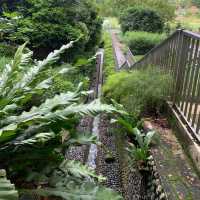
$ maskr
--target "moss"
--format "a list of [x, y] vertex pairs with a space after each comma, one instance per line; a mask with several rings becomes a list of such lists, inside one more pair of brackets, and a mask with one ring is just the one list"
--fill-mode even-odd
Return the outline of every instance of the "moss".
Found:
[[187, 193], [185, 197], [183, 198], [186, 200], [193, 200], [193, 197], [189, 187], [182, 176], [177, 175], [173, 175], [169, 177], [168, 176], [168, 180], [169, 180], [171, 184], [175, 195], [176, 195], [177, 199], [177, 200], [181, 199], [179, 198], [179, 194], [177, 193], [177, 189], [178, 185], [183, 185], [187, 191]]

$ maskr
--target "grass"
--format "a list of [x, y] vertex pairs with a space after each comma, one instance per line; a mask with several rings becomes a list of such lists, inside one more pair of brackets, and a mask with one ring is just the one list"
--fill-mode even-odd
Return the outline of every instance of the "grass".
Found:
[[115, 62], [113, 50], [112, 44], [112, 40], [110, 35], [109, 32], [105, 31], [104, 31], [103, 35], [104, 45], [104, 51], [105, 49], [104, 56], [105, 54], [104, 63], [104, 75], [106, 78], [111, 75], [115, 73]]
[[136, 60], [137, 61], [138, 61], [144, 57], [144, 55], [136, 55], [134, 56]]

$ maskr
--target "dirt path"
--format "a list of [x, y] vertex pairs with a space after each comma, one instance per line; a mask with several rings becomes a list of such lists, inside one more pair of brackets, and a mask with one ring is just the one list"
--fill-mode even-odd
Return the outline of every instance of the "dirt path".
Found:
[[157, 169], [161, 177], [163, 186], [165, 187], [165, 190], [168, 194], [170, 200], [175, 200], [173, 199], [182, 200], [200, 200], [200, 180], [192, 166], [192, 164], [186, 155], [183, 149], [171, 128], [170, 129], [169, 125], [167, 121], [164, 117], [163, 119], [151, 119], [147, 120], [151, 123], [153, 129], [157, 130], [160, 138], [160, 144], [154, 147], [152, 150], [153, 155], [157, 165]]

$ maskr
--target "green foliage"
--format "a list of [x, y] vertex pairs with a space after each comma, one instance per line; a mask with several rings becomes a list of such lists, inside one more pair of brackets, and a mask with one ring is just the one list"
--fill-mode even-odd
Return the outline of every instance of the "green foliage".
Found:
[[162, 32], [164, 28], [164, 22], [158, 13], [152, 9], [147, 7], [130, 7], [121, 14], [120, 19], [121, 27], [123, 32], [130, 31], [137, 31], [156, 32]]
[[92, 183], [82, 183], [82, 185], [81, 186], [76, 184], [76, 183], [71, 182], [57, 188], [59, 189], [52, 189], [54, 188], [44, 190], [42, 189], [38, 189], [36, 192], [36, 194], [38, 194], [42, 196], [55, 196], [63, 198], [65, 200], [75, 200], [79, 199], [84, 200], [94, 200], [92, 199], [99, 200], [103, 200], [101, 199], [108, 200], [122, 200], [123, 198], [119, 195], [110, 189], [106, 188], [102, 186], [98, 186]]
[[133, 143], [129, 143], [129, 147], [127, 148], [127, 152], [128, 151], [131, 163], [131, 165], [133, 161], [136, 162], [137, 165], [139, 169], [143, 169], [143, 167], [146, 167], [147, 161], [150, 155], [150, 145], [155, 137], [155, 132], [153, 131], [151, 131], [146, 134], [142, 133], [139, 129], [139, 123], [137, 122], [130, 121], [130, 119], [126, 117], [119, 117], [121, 118], [113, 119], [111, 121], [112, 123], [116, 123], [120, 125], [120, 126], [123, 130], [123, 134], [125, 132], [133, 141]]
[[[83, 103], [82, 95], [86, 95], [90, 92], [82, 91], [82, 83], [72, 92], [60, 93], [51, 98], [40, 101], [33, 101], [33, 99], [40, 97], [43, 93], [51, 88], [53, 78], [51, 74], [43, 79], [39, 75], [59, 60], [61, 54], [62, 54], [73, 45], [74, 41], [51, 53], [44, 60], [35, 62], [31, 61], [32, 51], [24, 53], [26, 44], [19, 47], [11, 63], [4, 67], [0, 77], [0, 162], [2, 167], [8, 170], [10, 177], [18, 179], [19, 178], [24, 181], [26, 180], [37, 185], [42, 182], [48, 182], [50, 174], [62, 163], [60, 167], [65, 168], [67, 174], [73, 177], [75, 176], [82, 179], [82, 176], [89, 176], [98, 180], [102, 178], [98, 176], [94, 175], [94, 171], [92, 171], [78, 163], [73, 162], [63, 164], [63, 154], [69, 146], [74, 145], [88, 144], [92, 142], [97, 143], [97, 139], [88, 134], [78, 137], [76, 133], [77, 117], [87, 115], [94, 116], [104, 111], [108, 113], [119, 112], [111, 105], [101, 104], [99, 99], [93, 101], [87, 104]], [[58, 76], [61, 74], [68, 73], [70, 65], [65, 65], [65, 67], [54, 73], [54, 77]], [[28, 107], [25, 105], [30, 102], [34, 102]]]
[[140, 70], [135, 70], [131, 72], [121, 72], [110, 76], [104, 86], [104, 95], [107, 100], [113, 99], [124, 106], [126, 110], [134, 116], [138, 116], [145, 112], [153, 112], [155, 115], [163, 107], [164, 103], [167, 98], [170, 91], [170, 84], [172, 84], [172, 79], [170, 75], [165, 73], [154, 67], [149, 67], [146, 69]]
[[142, 32], [126, 32], [123, 38], [125, 42], [130, 48], [134, 55], [143, 55], [145, 54], [161, 42], [166, 38], [165, 34], [154, 33]]
[[0, 46], [0, 56], [11, 57], [13, 57], [17, 49], [13, 46], [5, 43], [1, 43]]
[[[122, 198], [121, 196], [111, 190], [106, 188], [98, 185], [94, 182], [90, 182], [86, 180], [90, 178], [90, 179], [94, 180], [96, 179], [100, 181], [100, 182], [105, 180], [105, 178], [101, 176], [97, 176], [94, 171], [94, 170], [87, 167], [83, 165], [76, 161], [65, 161], [60, 164], [60, 166], [56, 168], [50, 176], [46, 177], [49, 183], [49, 187], [44, 187], [39, 189], [28, 191], [22, 193], [30, 193], [35, 195], [33, 196], [41, 196], [46, 197], [50, 196], [55, 197], [60, 197], [67, 200], [85, 199], [86, 200], [91, 199], [91, 200], [95, 199], [99, 200], [103, 199], [108, 200], [112, 199], [115, 200], [121, 200]], [[41, 173], [36, 174], [36, 176], [40, 175], [41, 178]], [[48, 170], [45, 171], [48, 172]]]
[[115, 62], [113, 54], [113, 50], [112, 43], [111, 35], [107, 32], [105, 31], [103, 36], [104, 46], [104, 52], [105, 50], [104, 55], [105, 55], [104, 62], [104, 74], [106, 77], [115, 73]]
[[82, 1], [70, 1], [52, 0], [48, 1], [44, 0], [40, 1], [36, 0], [26, 0], [19, 3], [19, 7], [15, 7], [14, 10], [18, 12], [19, 17], [16, 19], [10, 19], [13, 24], [13, 28], [8, 32], [4, 35], [3, 40], [8, 40], [18, 44], [24, 43], [25, 41], [29, 41], [28, 47], [34, 50], [34, 56], [41, 58], [45, 58], [48, 53], [54, 49], [59, 47], [63, 44], [81, 37], [81, 38], [75, 47], [68, 53], [68, 58], [72, 58], [86, 51], [94, 50], [95, 46], [99, 43], [101, 35], [101, 26], [102, 22], [98, 15], [97, 7], [90, 0]]
[[3, 66], [5, 66], [5, 65], [10, 63], [11, 59], [12, 58], [2, 56], [1, 58], [0, 56], [0, 73], [2, 70]]
[[192, 0], [192, 3], [197, 6], [200, 7], [200, 0]]
[[14, 185], [12, 184], [11, 183], [8, 179], [7, 181], [6, 174], [5, 170], [2, 170], [1, 168], [0, 173], [0, 199], [13, 200], [18, 200], [18, 193], [15, 189]]
[[128, 148], [127, 149], [128, 153], [129, 152], [130, 159], [136, 162], [139, 168], [139, 169], [143, 169], [147, 163], [148, 159], [150, 155], [150, 145], [154, 136], [155, 136], [155, 132], [153, 131], [151, 131], [146, 134], [141, 133], [141, 132], [139, 129], [135, 128], [132, 130], [134, 135], [136, 139], [137, 144], [135, 145], [131, 143], [130, 143]]

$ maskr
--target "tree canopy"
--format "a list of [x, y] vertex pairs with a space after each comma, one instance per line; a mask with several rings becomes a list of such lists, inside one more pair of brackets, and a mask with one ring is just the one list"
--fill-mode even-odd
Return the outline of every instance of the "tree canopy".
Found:
[[[45, 57], [49, 52], [72, 40], [80, 39], [77, 46], [71, 54], [73, 57], [74, 52], [78, 52], [82, 53], [87, 50], [88, 51], [92, 50], [99, 42], [101, 33], [101, 27], [102, 21], [98, 15], [98, 11], [95, 4], [88, 0], [84, 1], [74, 0], [47, 0], [22, 0], [16, 4], [12, 4], [12, 11], [17, 12], [19, 17], [15, 20], [13, 30], [2, 39], [5, 39], [11, 41], [17, 44], [20, 44], [26, 41], [29, 41], [29, 48], [35, 50], [36, 54], [41, 57]], [[10, 8], [11, 4], [8, 2], [3, 4]]]

